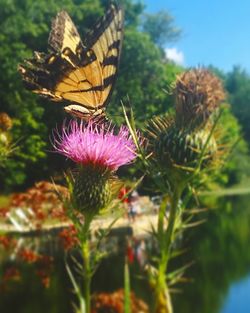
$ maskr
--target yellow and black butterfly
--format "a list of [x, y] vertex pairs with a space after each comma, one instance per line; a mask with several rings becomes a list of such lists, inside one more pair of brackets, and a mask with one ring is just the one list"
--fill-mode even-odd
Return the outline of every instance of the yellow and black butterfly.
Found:
[[69, 104], [64, 108], [66, 112], [86, 120], [104, 114], [105, 108], [110, 98], [116, 78], [121, 49], [123, 33], [124, 14], [122, 9], [119, 5], [112, 4], [109, 8], [106, 13], [86, 36], [82, 41], [75, 26], [67, 12], [61, 11], [52, 22], [52, 29], [50, 33], [48, 42], [49, 46], [49, 53], [34, 52], [33, 58], [24, 61], [24, 65], [20, 65], [19, 69], [26, 87], [34, 92], [49, 98], [54, 101], [65, 101]]

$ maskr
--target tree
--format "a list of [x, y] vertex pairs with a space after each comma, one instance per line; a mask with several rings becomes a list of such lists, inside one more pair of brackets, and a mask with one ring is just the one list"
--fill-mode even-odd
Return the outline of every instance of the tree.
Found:
[[222, 149], [222, 158], [223, 156], [223, 148], [229, 149], [229, 153], [225, 160], [222, 168], [217, 174], [217, 183], [223, 186], [227, 186], [234, 185], [238, 184], [245, 179], [250, 176], [250, 169], [249, 164], [250, 160], [249, 151], [247, 143], [242, 136], [242, 127], [237, 119], [233, 114], [230, 105], [230, 107], [223, 109], [223, 113], [219, 122], [219, 126], [218, 133], [220, 134], [221, 140], [220, 145]]
[[[48, 177], [61, 169], [62, 165], [59, 158], [47, 153], [52, 148], [49, 139], [49, 135], [54, 127], [62, 122], [64, 115], [62, 105], [52, 103], [37, 96], [25, 90], [22, 84], [20, 76], [17, 71], [17, 66], [26, 58], [31, 57], [33, 50], [47, 52], [47, 42], [50, 29], [51, 21], [58, 11], [64, 9], [68, 11], [82, 36], [104, 12], [109, 0], [87, 0], [83, 1], [75, 0], [42, 0], [38, 1], [28, 0], [0, 0], [1, 9], [0, 16], [1, 33], [0, 38], [1, 47], [0, 56], [0, 66], [1, 74], [0, 81], [1, 111], [7, 112], [14, 120], [14, 126], [12, 130], [13, 141], [18, 143], [18, 148], [8, 163], [6, 169], [0, 173], [0, 190], [11, 188], [25, 188], [36, 180]], [[166, 73], [167, 63], [163, 63], [163, 53], [154, 43], [147, 33], [139, 31], [141, 18], [144, 7], [139, 1], [123, 0], [125, 11], [125, 36], [118, 79], [110, 106], [110, 111], [117, 112], [120, 107], [120, 99], [129, 96], [137, 116], [142, 120], [154, 114], [167, 110], [168, 98], [162, 89], [166, 89], [168, 80]]]
[[120, 109], [120, 99], [123, 99], [127, 105], [127, 97], [129, 97], [129, 101], [134, 109], [136, 117], [141, 121], [146, 119], [167, 109], [167, 108], [164, 104], [166, 96], [163, 91], [163, 89], [166, 85], [165, 66], [162, 61], [160, 51], [152, 42], [147, 34], [138, 32], [134, 28], [130, 28], [125, 31], [124, 45], [117, 84], [112, 103], [113, 113]]
[[229, 102], [231, 103], [233, 112], [238, 119], [242, 127], [244, 135], [248, 143], [250, 142], [250, 122], [249, 124], [250, 116], [250, 77], [248, 73], [243, 69], [241, 67], [235, 66], [232, 71], [227, 74], [225, 82], [225, 86], [229, 94]]
[[[53, 104], [49, 113], [45, 110], [43, 105], [45, 102], [23, 88], [20, 76], [17, 71], [18, 63], [23, 62], [24, 59], [31, 56], [33, 50], [47, 51], [47, 40], [52, 17], [63, 8], [68, 10], [71, 14], [76, 16], [76, 24], [85, 19], [87, 25], [91, 25], [94, 19], [103, 12], [103, 10], [98, 0], [85, 1], [81, 3], [78, 1], [73, 2], [70, 0], [50, 1], [12, 0], [14, 1], [0, 0], [1, 9], [0, 16], [1, 33], [0, 38], [1, 47], [0, 56], [0, 69], [1, 73], [0, 82], [1, 111], [7, 112], [14, 120], [14, 126], [12, 131], [13, 141], [18, 143], [18, 148], [13, 156], [8, 161], [5, 170], [0, 173], [0, 186], [1, 190], [6, 189], [12, 186], [18, 186], [31, 183], [35, 180], [49, 175], [49, 170], [45, 151], [49, 149], [48, 129], [55, 126], [55, 114], [51, 114], [54, 110]], [[57, 111], [61, 110], [57, 107]]]
[[148, 33], [152, 41], [159, 46], [162, 47], [167, 43], [177, 40], [180, 37], [181, 33], [181, 29], [175, 26], [174, 25], [174, 19], [168, 12], [164, 11], [161, 11], [155, 14], [145, 14], [144, 17], [142, 27], [143, 31]]

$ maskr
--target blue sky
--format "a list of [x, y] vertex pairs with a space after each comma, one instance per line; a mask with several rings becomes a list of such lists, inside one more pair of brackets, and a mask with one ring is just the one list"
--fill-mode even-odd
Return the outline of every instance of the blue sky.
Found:
[[225, 71], [230, 71], [234, 65], [239, 65], [247, 69], [250, 73], [250, 0], [187, 0], [144, 0], [147, 12], [156, 12], [163, 9], [167, 10], [175, 19], [176, 23], [183, 31], [181, 39], [174, 43], [170, 43], [166, 48], [176, 48], [184, 57], [184, 65], [187, 66], [207, 65], [211, 64]]

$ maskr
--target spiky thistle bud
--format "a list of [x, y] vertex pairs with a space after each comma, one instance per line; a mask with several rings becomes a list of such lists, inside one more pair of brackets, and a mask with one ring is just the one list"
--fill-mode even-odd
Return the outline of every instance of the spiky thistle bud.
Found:
[[174, 93], [176, 101], [175, 108], [176, 106], [176, 119], [178, 124], [183, 126], [187, 124], [194, 127], [198, 127], [204, 125], [207, 121], [209, 117], [215, 110], [225, 98], [225, 94], [222, 85], [221, 81], [213, 74], [206, 69], [202, 68], [192, 69], [180, 74], [177, 78], [174, 90]]
[[184, 166], [195, 167], [202, 157], [202, 162], [210, 160], [213, 156], [217, 149], [216, 143], [214, 137], [209, 138], [210, 134], [210, 131], [206, 129], [202, 129], [197, 131], [193, 131], [182, 129], [180, 129], [174, 125], [165, 131], [166, 132], [161, 133], [158, 139], [155, 143], [155, 153], [156, 157], [162, 165], [170, 166], [177, 165]]
[[194, 170], [200, 163], [203, 167], [207, 165], [212, 161], [217, 151], [217, 145], [209, 127], [203, 129], [193, 130], [189, 128], [179, 128], [176, 124], [173, 116], [166, 116], [164, 117], [157, 117], [148, 122], [146, 129], [146, 135], [148, 139], [148, 149], [152, 156], [153, 163], [157, 165], [161, 172], [165, 172], [168, 176], [169, 181], [174, 181], [183, 178], [183, 173], [186, 177], [187, 172], [186, 169]]
[[8, 114], [3, 112], [1, 112], [0, 115], [0, 130], [4, 132], [5, 132], [11, 128], [12, 126], [12, 121]]

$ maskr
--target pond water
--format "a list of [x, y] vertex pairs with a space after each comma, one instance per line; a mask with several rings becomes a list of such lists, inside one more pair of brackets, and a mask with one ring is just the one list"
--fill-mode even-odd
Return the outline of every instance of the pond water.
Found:
[[[225, 204], [223, 204], [223, 209], [212, 210], [207, 216], [207, 222], [193, 230], [186, 233], [183, 237], [183, 246], [189, 248], [188, 253], [178, 259], [173, 266], [183, 265], [193, 260], [196, 262], [186, 271], [187, 283], [176, 286], [178, 293], [174, 293], [173, 301], [176, 313], [250, 313], [250, 251], [249, 247], [250, 235], [250, 197], [232, 198]], [[50, 287], [44, 288], [37, 274], [40, 271], [31, 264], [18, 264], [21, 274], [21, 279], [17, 277], [8, 284], [7, 288], [0, 289], [0, 312], [17, 313], [73, 313], [72, 306], [73, 296], [71, 284], [65, 271], [63, 255], [59, 253], [54, 244], [49, 243], [46, 247], [47, 254], [57, 250], [56, 262], [54, 266], [50, 268]], [[105, 260], [97, 272], [92, 286], [94, 291], [113, 291], [123, 286], [124, 249], [120, 249], [120, 252]], [[138, 296], [148, 300], [151, 293], [146, 287], [145, 282], [140, 277], [140, 265], [136, 263], [131, 266], [131, 283]], [[5, 257], [0, 255], [0, 276], [13, 261], [13, 257]], [[117, 246], [122, 247], [122, 240]]]
[[225, 313], [246, 312], [250, 312], [250, 274], [249, 272], [249, 276], [243, 279], [238, 282], [232, 284], [229, 290], [228, 294], [225, 299], [224, 304], [222, 308], [221, 313]]
[[[250, 312], [249, 305], [250, 294], [248, 277], [250, 277], [250, 251], [249, 247], [250, 239], [250, 197], [233, 198], [223, 206], [223, 210], [220, 209], [210, 212], [206, 223], [195, 230], [187, 240], [191, 249], [188, 257], [196, 262], [188, 271], [186, 275], [192, 279], [191, 283], [181, 286], [182, 294], [175, 297], [175, 304], [176, 312], [181, 313], [227, 313], [231, 312], [238, 313], [245, 313]], [[240, 304], [235, 302], [241, 301]]]

